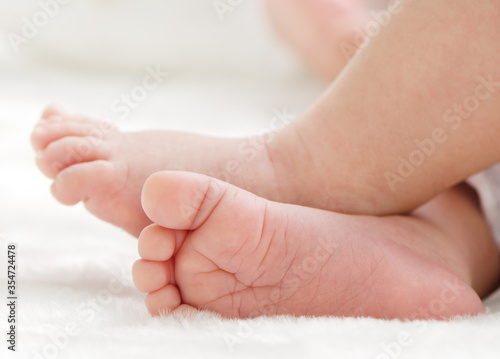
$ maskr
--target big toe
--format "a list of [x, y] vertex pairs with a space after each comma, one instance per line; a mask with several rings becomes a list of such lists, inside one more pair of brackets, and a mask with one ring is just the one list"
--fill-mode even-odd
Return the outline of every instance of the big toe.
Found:
[[142, 197], [142, 204], [145, 212], [152, 221], [168, 228], [180, 230], [191, 230], [195, 229], [203, 223], [213, 211], [230, 188], [228, 184], [218, 180], [202, 175], [186, 172], [165, 171], [152, 174], [143, 186]]

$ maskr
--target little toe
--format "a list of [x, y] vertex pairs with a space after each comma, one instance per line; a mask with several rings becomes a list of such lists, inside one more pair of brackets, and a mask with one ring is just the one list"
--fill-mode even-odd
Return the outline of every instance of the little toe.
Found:
[[138, 250], [139, 254], [144, 260], [155, 261], [166, 261], [172, 257], [176, 248], [176, 237], [177, 235], [175, 230], [165, 228], [155, 224], [153, 224], [145, 228], [141, 233], [138, 240]]
[[138, 290], [144, 293], [148, 293], [156, 291], [161, 288], [166, 286], [171, 283], [172, 263], [168, 262], [147, 261], [142, 259], [135, 262], [132, 269], [132, 275], [134, 283]]
[[192, 307], [184, 305], [181, 305], [181, 297], [179, 291], [177, 287], [173, 285], [168, 285], [154, 292], [148, 294], [145, 299], [145, 303], [148, 310], [151, 315], [156, 316], [169, 313], [179, 310], [186, 311], [192, 311], [196, 310]]

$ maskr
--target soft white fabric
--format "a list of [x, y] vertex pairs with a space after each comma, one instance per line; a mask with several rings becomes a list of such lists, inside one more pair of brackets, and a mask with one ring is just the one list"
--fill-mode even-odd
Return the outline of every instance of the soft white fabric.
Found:
[[[0, 357], [29, 358], [241, 358], [433, 358], [499, 358], [500, 294], [485, 302], [491, 313], [475, 318], [456, 319], [450, 322], [424, 322], [410, 323], [364, 319], [320, 318], [268, 318], [249, 321], [225, 320], [209, 314], [201, 314], [191, 318], [150, 318], [143, 304], [143, 296], [133, 288], [130, 275], [131, 264], [138, 258], [135, 239], [88, 214], [81, 205], [71, 208], [60, 205], [51, 196], [49, 190], [50, 181], [42, 176], [34, 165], [34, 156], [29, 143], [30, 131], [44, 105], [52, 100], [64, 103], [72, 110], [106, 118], [124, 129], [166, 128], [232, 136], [256, 133], [269, 127], [274, 110], [286, 108], [289, 113], [300, 114], [321, 92], [324, 85], [304, 75], [299, 67], [289, 73], [276, 71], [272, 61], [261, 61], [257, 67], [235, 54], [239, 36], [245, 36], [243, 54], [261, 53], [268, 59], [283, 57], [283, 63], [292, 64], [296, 61], [283, 55], [285, 50], [275, 48], [259, 29], [263, 18], [249, 1], [243, 3], [225, 23], [221, 23], [213, 12], [210, 1], [197, 1], [203, 9], [193, 7], [194, 1], [82, 1], [68, 4], [68, 20], [61, 19], [67, 33], [78, 37], [56, 36], [53, 29], [40, 34], [40, 44], [27, 46], [26, 51], [14, 56], [4, 36], [0, 36], [4, 44], [0, 46], [0, 292], [5, 298], [6, 252], [7, 242], [18, 242], [19, 339], [17, 356], [6, 355], [6, 342], [2, 340]], [[174, 21], [176, 33], [167, 39], [182, 38], [185, 22], [195, 26], [198, 19], [213, 18], [231, 40], [225, 49], [223, 40], [212, 52], [207, 50], [205, 41], [219, 42], [198, 26], [199, 42], [193, 34], [186, 42], [164, 43], [173, 51], [158, 62], [172, 73], [168, 79], [125, 119], [120, 119], [111, 109], [111, 103], [141, 83], [146, 67], [157, 62], [133, 51], [123, 52], [127, 48], [123, 43], [101, 55], [96, 49], [112, 45], [116, 39], [108, 33], [101, 39], [98, 31], [106, 31], [104, 17], [112, 11], [119, 19], [108, 24], [111, 29], [118, 26], [129, 35], [133, 32], [120, 17], [144, 7], [153, 19], [162, 17], [150, 11], [154, 4], [171, 10], [169, 21]], [[14, 29], [23, 13], [21, 7], [37, 2], [0, 0], [2, 25], [7, 30]], [[108, 65], [118, 60], [129, 72], [112, 72]], [[6, 324], [6, 307], [2, 304], [0, 311], [0, 326], [3, 334]], [[41, 59], [47, 60], [47, 54], [60, 60], [42, 66]], [[174, 14], [181, 6], [191, 6], [191, 13], [186, 7], [182, 17]], [[73, 22], [81, 18], [86, 20], [79, 30]], [[99, 14], [101, 20], [95, 26], [89, 19]], [[91, 70], [82, 64], [91, 64], [105, 70]], [[26, 58], [36, 59], [40, 62], [28, 66]], [[151, 51], [162, 51], [161, 44]], [[137, 44], [139, 53], [144, 44]]]
[[496, 241], [500, 248], [500, 163], [491, 168], [473, 176], [468, 181], [476, 190], [480, 197], [482, 207]]

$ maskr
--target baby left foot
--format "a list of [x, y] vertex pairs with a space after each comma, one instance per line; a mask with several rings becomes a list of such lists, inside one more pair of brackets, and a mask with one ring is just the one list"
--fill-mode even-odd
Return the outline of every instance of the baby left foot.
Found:
[[160, 172], [150, 177], [144, 186], [142, 201], [145, 212], [156, 223], [144, 229], [139, 239], [139, 252], [142, 258], [133, 267], [133, 277], [138, 290], [147, 293], [146, 305], [151, 314], [156, 315], [188, 306], [214, 311], [226, 317], [253, 317], [263, 315], [328, 315], [347, 316], [360, 315], [381, 318], [440, 318], [463, 314], [477, 314], [483, 311], [481, 301], [468, 282], [468, 278], [457, 267], [451, 251], [444, 251], [445, 235], [433, 226], [412, 217], [391, 217], [381, 218], [343, 215], [320, 210], [268, 201], [226, 183], [201, 175], [183, 172]]

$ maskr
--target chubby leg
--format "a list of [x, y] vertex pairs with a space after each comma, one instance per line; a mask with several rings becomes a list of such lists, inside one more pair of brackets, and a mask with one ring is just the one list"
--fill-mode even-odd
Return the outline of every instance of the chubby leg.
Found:
[[[326, 92], [299, 121], [280, 134], [279, 139], [270, 144], [282, 188], [296, 198], [288, 198], [289, 202], [337, 211], [382, 215], [408, 212], [428, 201], [440, 192], [461, 182], [470, 175], [483, 170], [500, 161], [500, 148], [497, 144], [500, 133], [500, 29], [500, 2], [489, 0], [471, 2], [464, 0], [423, 0], [419, 1], [404, 1], [391, 8], [391, 21], [350, 62]], [[293, 163], [305, 164], [299, 167]]]
[[483, 311], [479, 297], [488, 294], [497, 284], [499, 275], [499, 259], [489, 231], [468, 188], [458, 187], [443, 194], [411, 216], [375, 217], [346, 215], [268, 201], [233, 186], [205, 176], [182, 172], [160, 172], [149, 178], [144, 187], [142, 200], [145, 211], [155, 223], [144, 230], [139, 239], [139, 252], [143, 259], [134, 264], [133, 274], [137, 289], [147, 293], [146, 305], [153, 315], [177, 309], [180, 305], [211, 310], [228, 317], [250, 317], [275, 314], [352, 316], [362, 315], [380, 318], [446, 318], [461, 314], [477, 314]]

